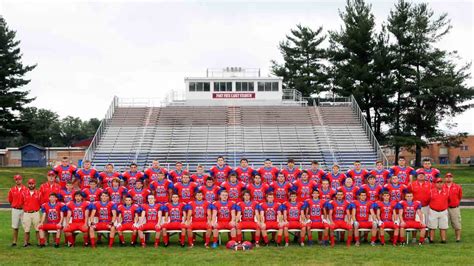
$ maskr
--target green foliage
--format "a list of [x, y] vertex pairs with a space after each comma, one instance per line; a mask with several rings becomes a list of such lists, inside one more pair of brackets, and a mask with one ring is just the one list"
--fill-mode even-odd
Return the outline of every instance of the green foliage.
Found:
[[[31, 81], [23, 77], [37, 66], [35, 65], [24, 65], [22, 62], [22, 55], [19, 47], [20, 41], [16, 40], [16, 31], [10, 30], [1, 14], [0, 17], [0, 101], [0, 141], [7, 137], [15, 136], [18, 132], [20, 121], [18, 116], [18, 112], [24, 109], [25, 105], [35, 100], [28, 97], [29, 91], [22, 88]], [[6, 143], [0, 143], [1, 145]]]
[[326, 36], [322, 35], [323, 27], [318, 27], [314, 32], [311, 28], [297, 24], [296, 29], [291, 29], [291, 34], [286, 36], [286, 40], [279, 43], [279, 48], [284, 60], [284, 64], [279, 64], [275, 61], [272, 61], [272, 73], [283, 78], [284, 88], [291, 89], [295, 89], [301, 92], [304, 97], [309, 97], [313, 94], [327, 90], [327, 68], [324, 63], [326, 59], [326, 50], [320, 47], [326, 38]]

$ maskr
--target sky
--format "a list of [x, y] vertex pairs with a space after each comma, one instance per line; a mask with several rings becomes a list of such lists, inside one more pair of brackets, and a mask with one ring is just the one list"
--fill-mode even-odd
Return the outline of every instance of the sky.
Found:
[[[207, 68], [221, 68], [229, 66], [260, 68], [264, 76], [269, 75], [271, 60], [283, 61], [278, 49], [278, 44], [297, 23], [315, 28], [323, 25], [324, 30], [338, 30], [342, 24], [337, 12], [345, 7], [345, 1], [340, 0], [312, 1], [108, 1], [44, 1], [0, 0], [0, 13], [6, 20], [10, 28], [16, 31], [25, 64], [37, 64], [36, 69], [27, 75], [32, 81], [26, 87], [36, 99], [30, 105], [55, 111], [62, 117], [70, 115], [85, 119], [103, 117], [114, 95], [123, 98], [147, 98], [162, 99], [172, 90], [184, 90], [184, 77], [204, 76]], [[438, 45], [439, 48], [458, 51], [461, 63], [473, 62], [474, 32], [473, 1], [428, 1], [435, 14], [448, 13], [453, 29]], [[474, 108], [450, 120], [458, 125], [449, 132], [468, 132], [474, 135]], [[395, 1], [370, 1], [378, 29], [386, 19]]]

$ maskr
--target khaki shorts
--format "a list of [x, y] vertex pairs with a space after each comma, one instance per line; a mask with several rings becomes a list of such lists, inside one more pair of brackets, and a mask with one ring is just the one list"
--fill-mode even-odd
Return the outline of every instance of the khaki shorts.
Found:
[[462, 229], [461, 222], [461, 214], [460, 207], [455, 207], [457, 208], [448, 208], [448, 214], [450, 223], [452, 227], [456, 230], [460, 230]]
[[429, 211], [429, 219], [428, 228], [431, 229], [447, 229], [449, 228], [448, 221], [448, 211], [446, 210], [439, 212], [438, 212], [431, 209]]
[[30, 232], [31, 226], [32, 224], [35, 231], [38, 231], [38, 225], [40, 221], [40, 215], [39, 211], [35, 211], [37, 212], [31, 213], [24, 212], [23, 217], [22, 225], [23, 225], [24, 232], [26, 233]]
[[423, 221], [425, 225], [428, 225], [429, 221], [430, 209], [429, 205], [421, 208], [421, 212], [422, 212], [424, 217], [424, 221]]
[[20, 225], [22, 221], [23, 214], [23, 210], [21, 209], [16, 209], [12, 208], [12, 228], [15, 229], [19, 229]]

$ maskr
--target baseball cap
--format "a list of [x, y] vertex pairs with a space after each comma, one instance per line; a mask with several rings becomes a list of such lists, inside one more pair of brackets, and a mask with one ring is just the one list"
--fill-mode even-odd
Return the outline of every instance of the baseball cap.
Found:
[[425, 175], [425, 173], [422, 169], [421, 171], [418, 171], [417, 174], [418, 175], [422, 174]]
[[435, 183], [443, 182], [444, 181], [440, 178], [436, 178], [435, 181]]
[[51, 170], [49, 171], [48, 171], [47, 175], [50, 176], [56, 176], [56, 172], [55, 172]]
[[452, 173], [449, 172], [445, 174], [445, 177], [453, 177]]
[[16, 175], [12, 178], [14, 178], [14, 180], [21, 180], [22, 178], [22, 176], [20, 175]]
[[35, 179], [32, 178], [28, 180], [28, 184], [36, 184], [36, 183]]

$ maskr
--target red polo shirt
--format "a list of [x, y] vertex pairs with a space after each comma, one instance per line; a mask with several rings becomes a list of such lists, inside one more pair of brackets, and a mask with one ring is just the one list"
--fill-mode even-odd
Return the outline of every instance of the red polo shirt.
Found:
[[413, 193], [414, 199], [415, 200], [420, 201], [423, 207], [428, 206], [430, 202], [430, 192], [432, 188], [431, 182], [427, 181], [420, 182], [418, 181], [412, 181], [409, 186], [409, 190]]
[[22, 185], [19, 187], [15, 185], [15, 186], [11, 188], [8, 194], [8, 200], [12, 208], [21, 209], [23, 206], [23, 197], [22, 193], [27, 190], [26, 186]]
[[61, 191], [61, 186], [57, 183], [49, 184], [51, 183], [47, 182], [41, 185], [39, 190], [41, 194], [41, 204], [49, 202], [49, 195], [54, 192], [54, 193], [59, 194]]
[[40, 203], [41, 197], [41, 193], [37, 190], [36, 189], [31, 193], [29, 189], [26, 189], [23, 193], [23, 203], [24, 201], [23, 210], [26, 212], [38, 211], [40, 210], [41, 202]]
[[453, 183], [450, 184], [452, 185], [445, 184], [444, 187], [448, 190], [449, 198], [448, 202], [449, 208], [455, 208], [459, 206], [462, 198], [462, 188], [460, 185]]
[[448, 194], [448, 190], [444, 187], [440, 190], [438, 190], [435, 186], [431, 191], [431, 199], [429, 205], [431, 209], [439, 212], [448, 209], [448, 200], [449, 196]]

